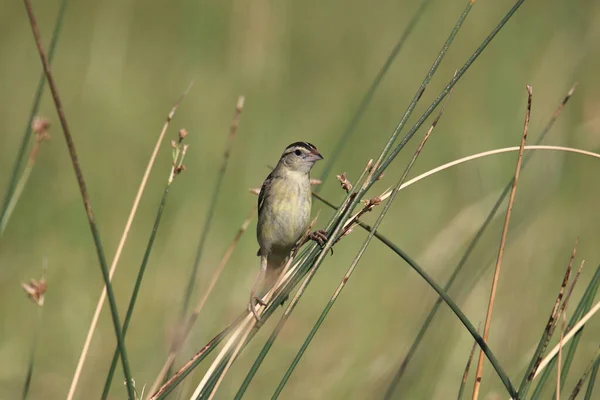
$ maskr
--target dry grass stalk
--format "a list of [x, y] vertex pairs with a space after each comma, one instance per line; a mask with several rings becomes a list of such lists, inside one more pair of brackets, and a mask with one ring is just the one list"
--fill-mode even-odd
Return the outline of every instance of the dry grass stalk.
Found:
[[[512, 146], [478, 153], [461, 158], [444, 164], [425, 172], [414, 178], [404, 183], [398, 190], [402, 190], [422, 180], [439, 172], [464, 163], [486, 157], [511, 152], [516, 152], [520, 151], [520, 146]], [[600, 154], [593, 152], [580, 149], [562, 146], [546, 145], [526, 145], [523, 150], [541, 150], [565, 152], [584, 155], [600, 159]], [[387, 192], [381, 196], [382, 201], [386, 199], [390, 196], [391, 192]]]
[[[498, 254], [490, 295], [483, 332], [483, 340], [487, 342], [490, 328], [493, 309], [499, 277], [504, 251], [510, 218], [519, 178], [525, 143], [527, 138], [528, 127], [530, 118], [532, 99], [532, 87], [527, 84], [528, 100], [524, 126], [513, 184], [511, 189], [507, 211], [500, 243]], [[479, 355], [472, 398], [474, 400], [478, 399], [482, 376], [484, 357], [483, 350], [480, 350]]]
[[[154, 393], [151, 396], [149, 400], [155, 400], [164, 393], [173, 383], [177, 379], [189, 370], [197, 359], [203, 356], [206, 351], [211, 347], [213, 343], [221, 338], [230, 327], [236, 325], [240, 322], [240, 318], [239, 320], [234, 321], [231, 326], [227, 327], [220, 332], [212, 339], [173, 375]], [[148, 393], [152, 393], [151, 391]]]
[[543, 336], [547, 338], [538, 357], [535, 361], [534, 365], [528, 377], [528, 381], [532, 381], [534, 378], [541, 362], [550, 338], [553, 336], [557, 323], [567, 304], [584, 262], [581, 263], [574, 281], [570, 287], [563, 302], [563, 296], [569, 280], [572, 269], [572, 264], [576, 255], [578, 242], [577, 239], [572, 250], [570, 258], [556, 301], [545, 328]]
[[[467, 381], [470, 368], [474, 355], [475, 350], [477, 346], [477, 341], [474, 341], [464, 370], [462, 379], [461, 384], [457, 398], [459, 400], [462, 398], [463, 391]], [[477, 331], [479, 334], [481, 329], [481, 324], [480, 322]]]
[[[111, 281], [114, 275], [135, 216], [142, 196], [144, 192], [151, 171], [167, 130], [174, 115], [180, 104], [192, 87], [194, 82], [191, 82], [187, 89], [177, 101], [169, 113], [157, 140], [141, 181], [116, 251], [110, 267], [109, 276]], [[88, 331], [70, 387], [67, 400], [72, 400], [80, 378], [83, 366], [87, 357], [91, 343], [107, 293], [105, 286], [97, 303], [95, 311]]]
[[600, 310], [600, 300], [590, 310], [587, 314], [582, 317], [564, 337], [562, 345], [558, 344], [553, 348], [541, 362], [534, 377], [534, 380], [543, 370], [558, 353], [559, 349], [567, 345], [572, 338], [589, 320], [593, 316]]
[[336, 174], [336, 179], [339, 181], [342, 188], [346, 193], [350, 193], [351, 189], [352, 191], [353, 186], [349, 180], [347, 178], [346, 172], [341, 173], [343, 174], [337, 175]]

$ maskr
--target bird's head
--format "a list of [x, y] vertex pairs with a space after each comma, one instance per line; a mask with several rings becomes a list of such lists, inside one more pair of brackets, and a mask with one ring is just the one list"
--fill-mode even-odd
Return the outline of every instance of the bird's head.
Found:
[[280, 159], [279, 164], [291, 169], [289, 170], [309, 173], [315, 162], [324, 159], [313, 144], [306, 142], [296, 142], [287, 146]]

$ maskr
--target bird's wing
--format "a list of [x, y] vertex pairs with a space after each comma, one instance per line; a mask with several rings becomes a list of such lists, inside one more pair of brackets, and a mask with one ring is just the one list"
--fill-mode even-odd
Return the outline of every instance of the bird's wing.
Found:
[[260, 192], [258, 198], [258, 214], [261, 215], [263, 206], [265, 202], [266, 196], [266, 194], [269, 190], [272, 182], [274, 178], [273, 178], [272, 174], [269, 174], [262, 184]]

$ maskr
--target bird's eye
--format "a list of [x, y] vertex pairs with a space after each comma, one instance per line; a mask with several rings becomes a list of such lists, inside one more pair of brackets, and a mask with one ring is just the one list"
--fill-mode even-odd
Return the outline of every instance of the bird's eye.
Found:
[[303, 153], [298, 149], [294, 151], [295, 155], [299, 156]]

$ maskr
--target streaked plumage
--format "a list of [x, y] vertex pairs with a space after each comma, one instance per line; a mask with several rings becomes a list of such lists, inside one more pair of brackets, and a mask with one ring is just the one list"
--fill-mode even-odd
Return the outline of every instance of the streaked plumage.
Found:
[[258, 301], [256, 293], [260, 280], [264, 276], [264, 290], [268, 290], [276, 281], [288, 256], [295, 245], [307, 229], [310, 222], [312, 199], [309, 173], [315, 162], [323, 158], [317, 150], [315, 146], [307, 142], [296, 142], [289, 145], [285, 150], [276, 166], [263, 182], [258, 200], [258, 213], [257, 238], [259, 245], [258, 254], [261, 258], [261, 271], [253, 287], [249, 308], [258, 319], [255, 306]]

